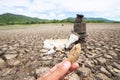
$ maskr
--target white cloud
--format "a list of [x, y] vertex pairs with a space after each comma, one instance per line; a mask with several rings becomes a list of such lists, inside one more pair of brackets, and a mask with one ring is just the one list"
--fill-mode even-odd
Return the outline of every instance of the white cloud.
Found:
[[58, 19], [60, 19], [67, 18], [65, 14], [62, 13], [58, 15]]
[[17, 0], [10, 0], [12, 1], [6, 0], [0, 0], [0, 6], [8, 7], [19, 6], [28, 6], [29, 4], [29, 0], [19, 0], [21, 1]]
[[32, 5], [29, 6], [29, 9], [35, 11], [43, 12], [55, 9], [56, 5], [55, 4], [51, 4], [45, 1], [46, 0], [40, 0], [42, 1], [38, 0], [34, 0], [32, 4]]
[[56, 14], [54, 12], [50, 12], [49, 15], [51, 17], [56, 17]]
[[48, 18], [47, 14], [41, 14], [38, 16], [37, 17], [44, 19], [48, 19]]
[[62, 19], [66, 17], [74, 16], [76, 16], [72, 14], [75, 13], [73, 14], [81, 13], [85, 15], [85, 16], [92, 17], [102, 17], [110, 19], [115, 19], [120, 20], [120, 18], [118, 18], [120, 15], [120, 4], [119, 6], [120, 0], [90, 0], [92, 1], [88, 0], [10, 0], [12, 1], [6, 0], [0, 0], [0, 14], [8, 12], [18, 14], [26, 15], [34, 17], [44, 18], [49, 19], [55, 18], [58, 19]]

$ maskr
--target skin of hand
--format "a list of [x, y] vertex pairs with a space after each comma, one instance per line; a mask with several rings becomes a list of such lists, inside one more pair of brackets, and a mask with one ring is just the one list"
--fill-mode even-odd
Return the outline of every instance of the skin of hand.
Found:
[[71, 72], [75, 70], [79, 67], [78, 63], [74, 63], [72, 64], [67, 60], [65, 60], [60, 63], [56, 65], [52, 68], [46, 73], [44, 75], [37, 79], [38, 80], [60, 80], [64, 79], [65, 76]]

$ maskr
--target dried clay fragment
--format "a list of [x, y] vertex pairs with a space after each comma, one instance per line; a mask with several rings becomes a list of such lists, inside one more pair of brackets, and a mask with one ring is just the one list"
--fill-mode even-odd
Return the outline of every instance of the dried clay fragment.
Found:
[[70, 51], [67, 56], [67, 60], [71, 62], [72, 63], [76, 62], [78, 59], [80, 55], [81, 50], [81, 46], [79, 42], [78, 44], [74, 45], [72, 49]]

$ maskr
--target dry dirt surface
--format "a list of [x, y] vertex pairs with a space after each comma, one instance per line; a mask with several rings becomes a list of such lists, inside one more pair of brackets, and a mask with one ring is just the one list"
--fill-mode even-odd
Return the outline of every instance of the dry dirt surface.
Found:
[[[44, 73], [56, 64], [62, 61], [65, 56], [64, 54], [58, 53], [57, 53], [53, 55], [45, 55], [44, 52], [46, 50], [41, 50], [43, 45], [43, 41], [46, 39], [51, 39], [49, 38], [58, 39], [68, 38], [68, 37], [73, 29], [73, 24], [64, 24], [64, 26], [61, 24], [44, 24], [40, 25], [19, 29], [0, 30], [0, 80], [35, 80]], [[87, 47], [85, 52], [83, 51], [82, 50], [81, 55], [79, 58], [77, 62], [80, 64], [80, 68], [67, 76], [68, 77], [72, 79], [70, 80], [82, 80], [82, 78], [85, 78], [85, 80], [119, 80], [120, 78], [120, 24], [104, 24], [98, 23], [100, 24], [87, 24], [87, 35], [88, 33], [87, 42]], [[85, 65], [82, 68], [81, 65]]]

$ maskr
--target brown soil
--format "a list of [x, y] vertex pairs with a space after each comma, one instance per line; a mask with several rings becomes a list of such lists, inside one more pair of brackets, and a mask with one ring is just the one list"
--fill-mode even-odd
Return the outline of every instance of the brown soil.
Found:
[[[62, 54], [58, 53], [53, 56], [49, 55], [47, 56], [40, 52], [41, 48], [42, 50], [43, 42], [46, 39], [52, 38], [57, 39], [69, 38], [68, 37], [73, 29], [73, 24], [64, 24], [64, 26], [61, 25], [63, 24], [44, 24], [42, 25], [37, 25], [35, 28], [34, 26], [29, 28], [22, 29], [6, 30], [0, 30], [0, 80], [35, 80], [42, 74], [40, 70], [41, 70], [41, 67], [46, 67], [47, 69], [52, 67], [56, 64], [60, 62], [64, 58], [64, 54]], [[118, 80], [120, 77], [120, 67], [119, 69], [120, 63], [120, 24], [103, 24], [99, 23], [101, 24], [87, 24], [87, 35], [88, 33], [87, 42], [87, 51], [85, 54], [83, 51], [82, 55], [83, 54], [78, 61], [79, 65], [81, 62], [80, 62], [83, 57], [86, 61], [85, 66], [86, 67], [90, 69], [92, 73], [94, 78], [97, 80], [105, 80], [106, 78], [112, 80]], [[79, 75], [76, 71], [76, 73], [80, 78], [80, 73]], [[105, 70], [102, 70], [104, 66]], [[101, 76], [105, 76], [103, 77], [101, 79]], [[104, 71], [107, 70], [107, 72]]]

